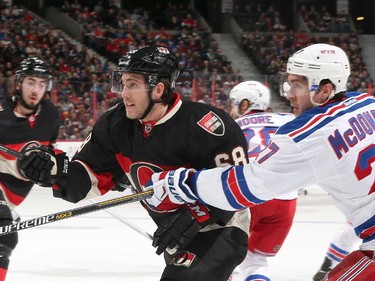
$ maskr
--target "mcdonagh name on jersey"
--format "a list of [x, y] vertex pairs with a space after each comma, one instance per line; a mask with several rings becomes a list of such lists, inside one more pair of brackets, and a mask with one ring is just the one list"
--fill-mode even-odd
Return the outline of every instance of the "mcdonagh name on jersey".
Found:
[[[348, 119], [349, 128], [345, 132], [340, 132], [337, 128], [334, 133], [334, 134], [328, 137], [328, 140], [332, 147], [338, 159], [342, 157], [343, 153], [347, 153], [350, 148], [353, 147], [368, 136], [374, 134], [375, 130], [375, 111], [373, 110], [361, 113], [354, 117]], [[375, 150], [375, 145], [373, 149]]]

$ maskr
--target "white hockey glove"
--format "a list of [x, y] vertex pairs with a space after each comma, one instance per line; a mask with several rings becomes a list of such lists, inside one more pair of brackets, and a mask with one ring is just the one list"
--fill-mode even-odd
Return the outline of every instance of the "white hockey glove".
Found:
[[151, 188], [155, 191], [152, 197], [146, 200], [148, 204], [149, 204], [158, 210], [173, 210], [184, 204], [193, 203], [197, 201], [197, 197], [193, 193], [188, 185], [189, 177], [196, 172], [194, 169], [179, 168], [179, 169], [166, 172], [157, 173], [153, 174], [150, 182], [145, 186], [145, 191]]

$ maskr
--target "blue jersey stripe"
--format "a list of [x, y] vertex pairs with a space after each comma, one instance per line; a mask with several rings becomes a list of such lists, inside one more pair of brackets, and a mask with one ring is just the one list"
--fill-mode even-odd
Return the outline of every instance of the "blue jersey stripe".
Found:
[[372, 103], [374, 103], [374, 100], [369, 99], [365, 99], [367, 100], [360, 101], [349, 107], [345, 110], [341, 110], [334, 115], [329, 116], [324, 119], [317, 124], [313, 126], [309, 129], [295, 137], [292, 139], [297, 143], [309, 136], [321, 128], [325, 126], [336, 119], [337, 118], [350, 113], [356, 110]]
[[265, 202], [265, 201], [260, 199], [253, 195], [250, 191], [251, 189], [248, 187], [247, 182], [245, 178], [244, 172], [245, 166], [234, 166], [235, 172], [237, 176], [237, 181], [240, 189], [242, 193], [247, 199], [250, 202], [257, 204]]
[[265, 201], [258, 198], [252, 193], [250, 192], [251, 188], [247, 185], [247, 182], [245, 178], [244, 172], [245, 166], [234, 166], [236, 176], [237, 180], [238, 187], [243, 195], [247, 200], [247, 201], [255, 204], [259, 204], [265, 202]]
[[231, 191], [229, 185], [228, 186], [228, 181], [229, 173], [231, 169], [228, 169], [222, 173], [221, 177], [222, 187], [223, 193], [224, 193], [228, 203], [229, 203], [231, 207], [238, 210], [246, 208], [241, 204], [240, 205]]

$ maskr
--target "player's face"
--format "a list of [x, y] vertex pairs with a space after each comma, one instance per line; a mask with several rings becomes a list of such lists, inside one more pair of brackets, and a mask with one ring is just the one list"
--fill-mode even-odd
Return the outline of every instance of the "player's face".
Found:
[[290, 74], [287, 79], [290, 88], [288, 92], [286, 97], [290, 102], [290, 104], [293, 109], [293, 113], [298, 116], [303, 112], [313, 107], [310, 97], [310, 91], [308, 86], [308, 82], [304, 76]]
[[23, 79], [21, 86], [21, 93], [23, 101], [28, 108], [31, 109], [36, 108], [39, 104], [45, 93], [47, 88], [47, 80], [44, 78], [29, 76]]
[[122, 96], [124, 104], [125, 104], [126, 114], [129, 119], [139, 119], [143, 114], [146, 110], [149, 104], [148, 89], [147, 85], [145, 84], [145, 80], [143, 75], [139, 74], [129, 73], [122, 73], [122, 81], [123, 87]]

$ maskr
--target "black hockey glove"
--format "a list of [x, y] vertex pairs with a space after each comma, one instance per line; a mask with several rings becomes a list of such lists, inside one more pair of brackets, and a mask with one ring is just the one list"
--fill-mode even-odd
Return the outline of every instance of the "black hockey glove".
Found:
[[180, 250], [186, 248], [186, 247], [200, 230], [212, 222], [212, 219], [208, 209], [203, 205], [197, 203], [193, 204], [185, 205], [174, 212], [161, 222], [154, 234], [153, 243], [153, 247], [157, 247], [156, 253], [159, 255], [164, 252], [167, 248], [171, 249]]
[[35, 147], [31, 147], [25, 151], [25, 156], [20, 160], [18, 160], [18, 166], [21, 173], [24, 177], [37, 184], [44, 187], [49, 187], [62, 176], [66, 176], [68, 172], [68, 167], [69, 159], [63, 151], [59, 150], [52, 149], [48, 147], [44, 146], [39, 146]]

